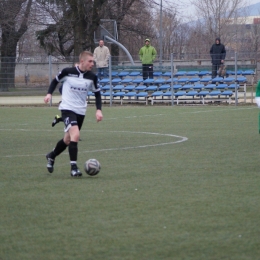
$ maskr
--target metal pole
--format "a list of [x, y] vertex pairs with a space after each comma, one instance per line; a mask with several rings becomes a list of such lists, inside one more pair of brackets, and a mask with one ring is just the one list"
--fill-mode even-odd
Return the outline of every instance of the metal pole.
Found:
[[115, 44], [122, 48], [124, 50], [132, 64], [132, 65], [136, 65], [135, 64], [131, 55], [129, 52], [122, 44], [106, 35], [105, 38], [111, 41]]
[[112, 105], [112, 101], [113, 97], [112, 92], [113, 89], [112, 84], [112, 67], [111, 54], [109, 57], [109, 76], [110, 90], [110, 108]]
[[160, 53], [159, 62], [160, 68], [162, 65], [162, 0], [161, 0], [160, 7], [160, 42], [159, 40], [160, 46]]
[[[51, 55], [48, 56], [49, 70], [49, 86], [52, 80], [52, 62]], [[52, 106], [52, 97], [50, 101], [50, 106]]]
[[174, 98], [173, 83], [173, 76], [174, 72], [173, 59], [173, 53], [171, 53], [171, 103], [173, 107], [174, 105]]
[[237, 107], [238, 103], [238, 94], [237, 79], [237, 52], [235, 52], [235, 104]]

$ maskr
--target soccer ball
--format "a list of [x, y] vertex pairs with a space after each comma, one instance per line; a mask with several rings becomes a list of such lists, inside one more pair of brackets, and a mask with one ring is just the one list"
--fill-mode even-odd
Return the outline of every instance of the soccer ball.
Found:
[[94, 159], [90, 159], [86, 161], [84, 167], [86, 173], [91, 176], [94, 176], [98, 174], [101, 168], [101, 166], [98, 160]]

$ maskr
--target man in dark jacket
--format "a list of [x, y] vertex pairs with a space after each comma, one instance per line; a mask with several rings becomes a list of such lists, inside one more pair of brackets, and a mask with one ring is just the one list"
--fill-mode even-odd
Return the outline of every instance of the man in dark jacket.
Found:
[[222, 44], [221, 43], [220, 38], [216, 38], [215, 42], [212, 46], [210, 50], [210, 53], [212, 61], [212, 78], [214, 78], [217, 76], [217, 72], [221, 65], [225, 63], [224, 62], [226, 54], [225, 46]]

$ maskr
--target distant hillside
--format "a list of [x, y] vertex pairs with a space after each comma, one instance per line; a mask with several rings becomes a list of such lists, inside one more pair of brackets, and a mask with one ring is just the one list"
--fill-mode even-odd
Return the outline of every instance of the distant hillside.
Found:
[[249, 16], [260, 16], [260, 2], [249, 6], [246, 6], [248, 7], [238, 9], [238, 13], [240, 17]]

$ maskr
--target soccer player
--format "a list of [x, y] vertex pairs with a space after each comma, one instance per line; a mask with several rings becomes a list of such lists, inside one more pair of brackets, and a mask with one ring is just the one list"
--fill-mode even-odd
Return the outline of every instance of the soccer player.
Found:
[[94, 65], [93, 53], [84, 50], [79, 57], [79, 65], [72, 68], [64, 68], [52, 81], [49, 87], [47, 94], [44, 99], [44, 102], [47, 103], [51, 100], [52, 94], [59, 82], [63, 83], [62, 94], [62, 101], [59, 106], [59, 110], [61, 110], [61, 116], [65, 125], [64, 131], [65, 133], [63, 138], [58, 141], [54, 149], [46, 155], [47, 163], [47, 168], [50, 173], [53, 173], [55, 158], [60, 154], [68, 147], [71, 169], [70, 175], [73, 177], [83, 176], [77, 165], [78, 145], [80, 134], [80, 130], [84, 121], [87, 105], [86, 99], [87, 97], [88, 91], [92, 91], [95, 95], [96, 103], [96, 117], [97, 123], [103, 119], [103, 115], [101, 109], [102, 104], [101, 99], [100, 89], [97, 84], [97, 76], [91, 71]]

